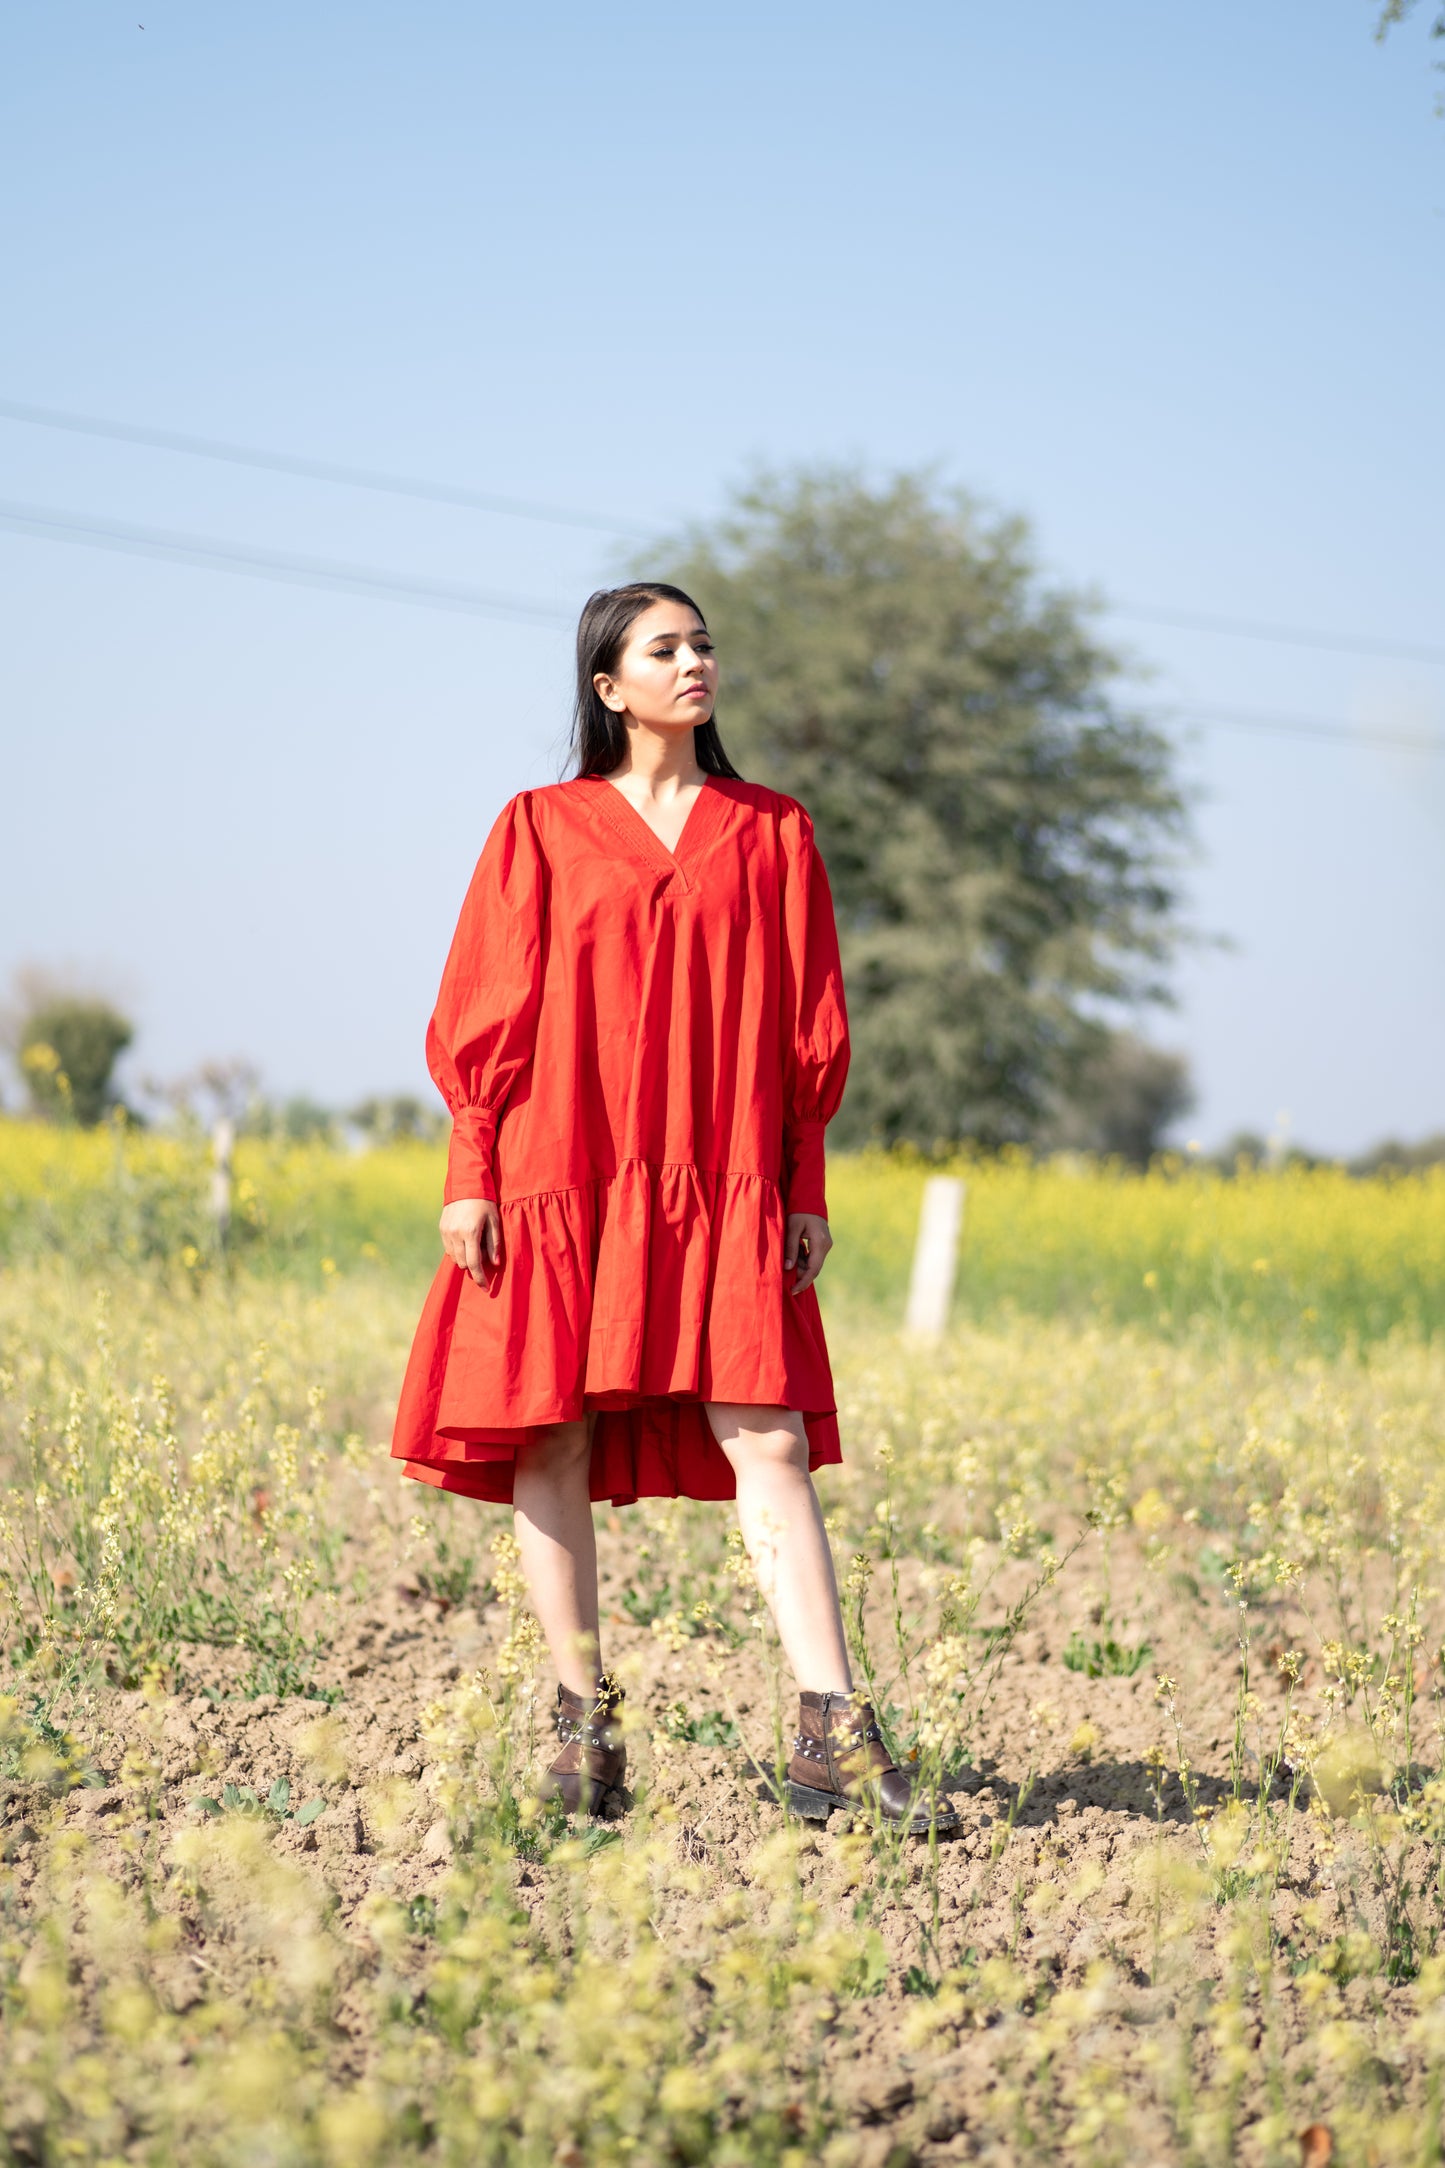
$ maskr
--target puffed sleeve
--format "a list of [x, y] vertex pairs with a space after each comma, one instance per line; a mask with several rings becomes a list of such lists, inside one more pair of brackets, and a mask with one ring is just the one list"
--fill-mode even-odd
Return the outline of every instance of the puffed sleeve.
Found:
[[447, 1203], [462, 1198], [497, 1199], [492, 1160], [497, 1124], [511, 1089], [532, 1059], [540, 998], [547, 901], [546, 865], [534, 829], [525, 793], [505, 806], [487, 840], [464, 901], [427, 1036], [427, 1065], [453, 1116], [445, 1192]]
[[783, 1040], [784, 1078], [783, 1188], [786, 1211], [826, 1215], [824, 1171], [824, 1130], [841, 1103], [849, 1060], [849, 1038], [835, 919], [829, 883], [807, 813], [790, 800], [782, 820], [783, 926]]

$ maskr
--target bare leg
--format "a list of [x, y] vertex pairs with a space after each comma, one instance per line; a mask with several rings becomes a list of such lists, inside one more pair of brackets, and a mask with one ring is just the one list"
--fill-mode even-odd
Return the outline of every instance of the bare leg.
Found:
[[585, 1698], [594, 1695], [600, 1676], [598, 1580], [594, 1524], [589, 1493], [590, 1423], [586, 1420], [554, 1426], [517, 1455], [514, 1485], [514, 1524], [530, 1598], [562, 1684]]
[[852, 1686], [833, 1563], [818, 1500], [809, 1471], [806, 1431], [800, 1414], [779, 1408], [710, 1403], [706, 1410], [710, 1424], [736, 1475], [739, 1523], [747, 1551], [800, 1690], [808, 1692], [849, 1692]]

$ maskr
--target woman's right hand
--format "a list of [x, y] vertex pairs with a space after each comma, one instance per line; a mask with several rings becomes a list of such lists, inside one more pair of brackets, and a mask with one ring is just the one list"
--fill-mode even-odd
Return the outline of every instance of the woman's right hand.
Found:
[[498, 1206], [494, 1202], [480, 1199], [460, 1199], [444, 1206], [439, 1223], [444, 1252], [457, 1266], [468, 1272], [478, 1285], [485, 1285], [487, 1269], [496, 1270], [503, 1261], [502, 1229]]

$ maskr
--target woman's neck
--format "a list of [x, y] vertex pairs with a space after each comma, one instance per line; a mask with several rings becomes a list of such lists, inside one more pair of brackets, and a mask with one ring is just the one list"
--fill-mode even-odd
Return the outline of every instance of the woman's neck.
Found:
[[616, 783], [625, 779], [633, 789], [649, 797], [669, 798], [678, 790], [703, 782], [705, 774], [696, 757], [693, 729], [682, 732], [660, 732], [630, 721], [626, 725], [626, 748], [622, 762], [607, 777]]

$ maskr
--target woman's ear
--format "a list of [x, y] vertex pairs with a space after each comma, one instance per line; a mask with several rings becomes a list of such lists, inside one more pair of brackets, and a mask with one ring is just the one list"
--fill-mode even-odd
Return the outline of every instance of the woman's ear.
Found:
[[618, 690], [614, 679], [608, 673], [595, 673], [592, 683], [599, 697], [605, 706], [614, 713], [622, 713], [625, 708], [625, 700]]

